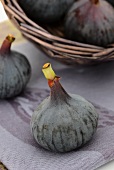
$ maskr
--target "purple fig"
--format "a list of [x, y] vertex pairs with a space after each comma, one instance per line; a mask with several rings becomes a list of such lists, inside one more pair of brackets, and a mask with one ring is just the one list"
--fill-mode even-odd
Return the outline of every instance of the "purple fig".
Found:
[[107, 2], [104, 0], [81, 0], [79, 1], [74, 3], [67, 15], [65, 23], [65, 33], [67, 38], [72, 40], [81, 42], [85, 43], [90, 44], [101, 46], [105, 46], [114, 42], [114, 10], [112, 6]]

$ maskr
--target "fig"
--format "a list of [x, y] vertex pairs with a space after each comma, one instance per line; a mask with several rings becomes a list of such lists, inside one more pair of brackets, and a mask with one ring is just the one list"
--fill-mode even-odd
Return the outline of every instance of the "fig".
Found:
[[69, 7], [70, 6], [71, 6], [74, 1], [75, 0], [18, 0], [19, 5], [20, 5], [29, 18], [36, 22], [37, 23], [52, 23], [57, 21], [61, 19], [61, 18], [66, 12]]
[[23, 91], [27, 84], [30, 78], [31, 74], [31, 67], [26, 57], [22, 54], [18, 52], [10, 50], [12, 42], [16, 39], [15, 38], [13, 35], [8, 35], [5, 40], [4, 40], [2, 45], [0, 49], [0, 99], [4, 99], [14, 97], [18, 95]]
[[114, 0], [105, 0], [108, 1], [113, 7], [114, 5]]
[[107, 2], [104, 0], [82, 0], [75, 2], [73, 6], [70, 9], [67, 15], [65, 23], [65, 34], [67, 38], [72, 40], [77, 41], [84, 43], [100, 46], [106, 46], [114, 42], [114, 10], [112, 6]]
[[60, 83], [60, 77], [56, 76], [56, 75], [52, 68], [50, 63], [47, 63], [44, 65], [42, 70], [47, 80], [48, 80], [48, 84], [51, 90], [50, 96], [43, 101], [37, 108], [34, 112], [31, 119], [31, 130], [34, 137], [38, 144], [42, 146], [43, 148], [56, 152], [67, 152], [79, 148], [77, 147], [81, 147], [90, 140], [96, 131], [98, 122], [98, 114], [95, 109], [93, 105], [82, 97], [78, 95], [72, 94], [67, 93], [64, 89]]

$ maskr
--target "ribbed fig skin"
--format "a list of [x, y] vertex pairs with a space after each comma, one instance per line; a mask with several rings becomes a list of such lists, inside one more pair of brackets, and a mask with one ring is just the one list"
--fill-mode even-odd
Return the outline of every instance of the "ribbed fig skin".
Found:
[[17, 95], [23, 91], [30, 78], [31, 74], [31, 67], [28, 61], [25, 56], [17, 52], [11, 51], [13, 52], [8, 53], [0, 54], [0, 98], [3, 99], [9, 98], [13, 97]]
[[[98, 122], [98, 114], [95, 109], [93, 105], [80, 96], [76, 95], [70, 94], [65, 98], [65, 94], [63, 90], [62, 89], [62, 93], [64, 93], [64, 95], [60, 93], [57, 94], [55, 99], [51, 96], [45, 99], [37, 108], [32, 116], [31, 123], [31, 130], [33, 135], [35, 139], [38, 143], [40, 145], [44, 148], [55, 152], [67, 152], [78, 148], [82, 146], [91, 139], [97, 128]], [[60, 100], [61, 95], [64, 98]], [[53, 99], [54, 101], [51, 100]]]
[[96, 45], [101, 46], [106, 46], [112, 43], [114, 43], [114, 10], [112, 6], [107, 2], [104, 0], [99, 0], [98, 4], [91, 4], [93, 3], [89, 1], [91, 0], [80, 0], [79, 2], [75, 2], [68, 13], [68, 14], [65, 21], [65, 33], [67, 38], [72, 40], [77, 41], [88, 44]]
[[29, 18], [36, 22], [37, 23], [41, 22], [42, 23], [52, 23], [57, 21], [61, 19], [61, 18], [65, 13], [70, 6], [75, 1], [73, 0], [18, 0], [18, 2], [22, 8]]

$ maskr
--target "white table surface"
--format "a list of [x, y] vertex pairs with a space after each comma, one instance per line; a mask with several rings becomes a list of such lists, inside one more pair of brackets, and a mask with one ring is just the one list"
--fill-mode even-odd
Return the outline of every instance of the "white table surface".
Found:
[[[102, 78], [102, 74], [101, 75], [99, 74], [99, 79], [98, 77], [98, 75], [96, 79], [98, 82], [98, 78], [99, 80], [99, 84], [98, 88], [101, 88], [101, 89], [98, 89], [98, 94], [96, 94], [95, 98], [97, 98], [97, 97], [102, 95], [102, 90], [101, 90], [102, 88], [102, 84], [103, 82], [103, 86], [106, 86], [106, 91], [103, 97], [103, 98], [101, 97], [98, 99], [98, 103], [96, 104], [99, 104], [103, 106], [104, 106], [103, 103], [106, 103], [107, 107], [106, 108], [113, 110], [114, 110], [114, 105], [113, 107], [111, 100], [110, 102], [110, 98], [105, 98], [106, 97], [108, 92], [108, 88], [110, 88], [109, 89], [113, 87], [114, 86], [114, 81], [112, 82], [113, 84], [113, 86], [112, 85], [111, 86], [109, 81], [109, 86], [108, 86], [108, 82], [104, 84], [102, 79], [102, 81], [100, 80], [103, 78], [104, 79], [105, 77], [105, 70], [104, 72], [104, 78], [103, 76]], [[107, 77], [109, 73], [110, 75], [109, 74], [109, 79], [111, 82], [111, 78], [114, 77], [114, 62], [112, 63], [110, 68], [106, 68], [106, 66], [105, 65], [101, 65], [101, 69], [107, 69], [106, 70], [106, 75]], [[114, 170], [114, 161], [110, 161], [112, 162], [108, 163], [105, 165], [97, 169], [98, 170]], [[8, 19], [6, 15], [2, 6], [1, 1], [0, 3], [0, 22], [2, 22], [7, 19]], [[29, 45], [33, 52], [34, 49], [34, 61], [36, 56], [37, 58], [38, 53], [38, 49], [37, 49], [32, 45], [34, 44], [29, 43]], [[93, 73], [90, 73], [89, 78], [91, 78], [91, 76], [95, 76], [97, 73], [98, 69], [99, 71], [100, 70], [100, 66], [97, 66], [96, 69], [95, 68], [93, 69]], [[77, 68], [76, 74], [80, 74], [79, 73], [83, 72], [83, 68], [82, 67], [80, 68], [81, 67]], [[92, 89], [89, 89], [89, 90], [91, 94], [90, 96], [89, 94], [88, 99], [90, 99], [91, 101], [92, 97], [91, 98], [92, 93]], [[26, 54], [26, 49], [21, 47], [23, 53]], [[80, 87], [82, 88], [80, 92], [81, 93], [81, 92], [83, 88], [84, 87]], [[82, 92], [83, 94], [79, 94], [81, 95], [86, 95]], [[99, 90], [100, 91], [101, 91], [101, 94], [99, 94]], [[86, 67], [86, 73], [88, 69]], [[20, 48], [17, 48], [17, 52], [18, 50]], [[102, 102], [102, 99], [104, 100], [106, 100]], [[40, 55], [45, 55], [43, 54], [42, 54]], [[88, 91], [84, 92], [87, 93], [87, 92]], [[48, 62], [48, 57], [47, 60]], [[82, 78], [81, 76], [80, 79]], [[40, 51], [39, 53], [41, 53]], [[30, 53], [29, 55], [31, 55]], [[41, 64], [43, 64], [42, 62]], [[112, 66], [112, 70], [111, 68]], [[96, 72], [95, 70], [96, 70], [97, 70]], [[85, 76], [87, 76], [86, 74]], [[91, 81], [90, 83], [92, 83]], [[114, 95], [113, 93], [112, 95]], [[101, 78], [100, 77], [101, 76]]]

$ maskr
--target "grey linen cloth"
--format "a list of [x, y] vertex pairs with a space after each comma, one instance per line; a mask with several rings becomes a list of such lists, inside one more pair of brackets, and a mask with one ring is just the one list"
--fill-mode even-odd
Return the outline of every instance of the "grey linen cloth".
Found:
[[[15, 50], [20, 51], [25, 54], [26, 54], [32, 66], [32, 76], [30, 82], [27, 87], [23, 94], [13, 99], [0, 101], [0, 161], [6, 165], [9, 170], [93, 170], [106, 163], [114, 159], [114, 93], [114, 62], [111, 62], [98, 65], [90, 66], [68, 66], [60, 63], [45, 56], [43, 53], [30, 43], [26, 43], [15, 46]], [[31, 134], [30, 129], [30, 119], [33, 111], [42, 100], [49, 95], [49, 89], [46, 81], [41, 71], [42, 65], [47, 62], [51, 62], [55, 71], [59, 77], [61, 75], [61, 82], [63, 86], [67, 91], [71, 93], [75, 93], [84, 97], [88, 100], [91, 101], [96, 108], [99, 114], [99, 122], [98, 129], [92, 140], [83, 147], [79, 149], [65, 154], [55, 153], [46, 150], [42, 148], [36, 143]]]

